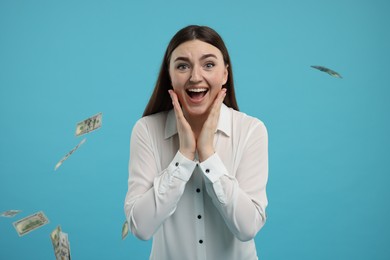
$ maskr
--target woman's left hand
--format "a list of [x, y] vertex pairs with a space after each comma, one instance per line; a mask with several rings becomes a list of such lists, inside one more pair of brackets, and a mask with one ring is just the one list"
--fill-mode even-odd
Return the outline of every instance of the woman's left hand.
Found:
[[226, 95], [226, 88], [222, 88], [218, 94], [210, 110], [208, 117], [203, 126], [196, 143], [196, 144], [200, 162], [204, 161], [212, 155], [214, 154], [214, 138], [215, 132], [217, 128], [221, 107], [224, 99]]

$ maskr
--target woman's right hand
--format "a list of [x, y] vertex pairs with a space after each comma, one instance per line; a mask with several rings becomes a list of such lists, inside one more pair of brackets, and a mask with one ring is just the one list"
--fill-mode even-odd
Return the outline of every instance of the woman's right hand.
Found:
[[176, 93], [172, 90], [168, 90], [171, 97], [176, 119], [180, 145], [179, 151], [186, 157], [191, 160], [195, 160], [196, 144], [196, 139], [191, 127], [184, 116], [179, 102]]

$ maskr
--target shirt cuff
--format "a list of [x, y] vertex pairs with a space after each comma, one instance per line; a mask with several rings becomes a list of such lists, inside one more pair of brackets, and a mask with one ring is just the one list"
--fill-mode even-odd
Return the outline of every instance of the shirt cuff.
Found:
[[189, 180], [197, 164], [196, 162], [189, 159], [182, 154], [178, 151], [172, 161], [169, 165], [168, 168], [168, 172], [172, 172], [172, 175], [177, 178], [186, 182]]
[[199, 164], [200, 169], [201, 169], [204, 174], [204, 175], [211, 183], [215, 183], [217, 181], [223, 176], [227, 174], [227, 170], [217, 153], [215, 153], [206, 160], [200, 163]]

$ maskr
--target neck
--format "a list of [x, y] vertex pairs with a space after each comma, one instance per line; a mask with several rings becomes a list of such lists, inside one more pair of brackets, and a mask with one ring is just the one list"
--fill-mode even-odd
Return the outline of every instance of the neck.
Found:
[[187, 114], [185, 114], [185, 117], [187, 121], [191, 127], [196, 139], [197, 139], [203, 127], [205, 121], [206, 121], [208, 114], [204, 115], [194, 116], [190, 116]]

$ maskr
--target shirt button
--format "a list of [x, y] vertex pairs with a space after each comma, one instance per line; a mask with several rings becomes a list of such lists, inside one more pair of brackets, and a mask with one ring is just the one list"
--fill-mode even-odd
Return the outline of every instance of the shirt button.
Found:
[[175, 164], [176, 167], [180, 165], [179, 164], [177, 161]]
[[200, 193], [201, 190], [198, 188], [196, 190], [197, 193]]
[[208, 173], [211, 171], [208, 169], [207, 168], [205, 172]]
[[199, 240], [199, 243], [202, 244], [203, 242], [203, 240]]
[[200, 215], [198, 215], [197, 218], [200, 219], [203, 217]]

